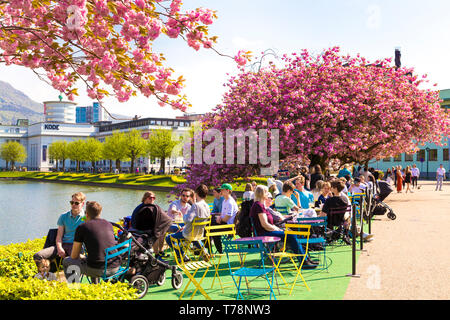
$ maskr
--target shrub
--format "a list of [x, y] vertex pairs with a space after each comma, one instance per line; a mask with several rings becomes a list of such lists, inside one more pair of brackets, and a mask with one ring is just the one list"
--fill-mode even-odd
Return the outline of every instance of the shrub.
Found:
[[77, 284], [68, 284], [64, 282], [54, 281], [46, 281], [33, 278], [22, 280], [16, 278], [0, 277], [0, 300], [126, 300], [135, 299], [135, 289], [133, 289], [126, 283], [109, 283], [103, 282], [99, 284], [89, 284], [85, 283]]
[[45, 241], [45, 237], [39, 239], [29, 240], [26, 242], [0, 246], [0, 300], [10, 299], [19, 300], [107, 300], [115, 300], [134, 299], [135, 290], [130, 288], [127, 283], [117, 283], [85, 284], [69, 285], [65, 282], [51, 281], [45, 281], [33, 278], [37, 271], [33, 258], [34, 254], [43, 248]]

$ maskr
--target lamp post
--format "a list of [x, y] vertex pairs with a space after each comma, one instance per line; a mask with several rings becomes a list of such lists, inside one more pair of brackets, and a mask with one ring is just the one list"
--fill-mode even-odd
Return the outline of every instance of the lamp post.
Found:
[[430, 148], [426, 147], [428, 148], [425, 149], [427, 154], [426, 153], [427, 161], [427, 180], [429, 180], [429, 154]]

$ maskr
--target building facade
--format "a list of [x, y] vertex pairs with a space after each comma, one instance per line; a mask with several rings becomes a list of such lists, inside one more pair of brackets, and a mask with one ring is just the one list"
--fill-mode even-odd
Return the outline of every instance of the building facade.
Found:
[[[24, 125], [12, 125], [10, 126], [0, 125], [0, 144], [10, 141], [16, 141], [24, 145], [27, 151], [27, 160], [23, 163], [17, 163], [16, 168], [25, 167], [29, 170], [49, 171], [56, 167], [55, 161], [49, 157], [49, 146], [55, 141], [59, 141], [64, 140], [68, 142], [81, 139], [85, 139], [92, 137], [102, 142], [115, 131], [123, 132], [127, 132], [135, 129], [141, 132], [142, 138], [147, 139], [153, 129], [165, 129], [172, 130], [174, 139], [188, 133], [194, 121], [186, 119], [152, 118], [141, 119], [121, 122], [113, 124], [109, 122], [100, 122], [96, 124], [47, 122], [37, 123], [28, 126]], [[150, 171], [152, 168], [157, 172], [160, 167], [160, 161], [157, 159], [152, 161], [148, 158], [142, 157], [136, 160], [135, 167], [139, 167], [141, 171], [146, 170]], [[166, 159], [166, 171], [169, 171], [175, 167], [185, 167], [184, 157], [178, 156]], [[104, 160], [97, 162], [96, 167], [100, 168], [104, 171], [109, 171], [109, 161]], [[74, 160], [67, 159], [65, 163], [65, 168], [69, 171], [75, 170], [76, 164]], [[89, 171], [91, 166], [90, 162], [82, 162], [80, 167], [84, 171]], [[131, 163], [126, 161], [121, 163], [121, 168], [126, 171], [130, 168]], [[6, 164], [4, 160], [0, 159], [0, 168], [5, 168]], [[62, 167], [61, 161], [58, 168]], [[115, 167], [115, 163], [113, 163], [113, 170]]]
[[[394, 157], [390, 157], [380, 160], [373, 160], [369, 162], [369, 167], [372, 167], [376, 169], [385, 171], [389, 168], [400, 165], [405, 168], [414, 164], [419, 168], [422, 178], [435, 178], [437, 169], [442, 163], [448, 174], [450, 171], [450, 162], [449, 155], [450, 137], [443, 137], [442, 146], [431, 143], [427, 143], [423, 146], [419, 146], [420, 150], [414, 154], [408, 154], [406, 153], [400, 154]], [[450, 89], [440, 90], [440, 98], [442, 99], [441, 106], [447, 114], [450, 112]]]

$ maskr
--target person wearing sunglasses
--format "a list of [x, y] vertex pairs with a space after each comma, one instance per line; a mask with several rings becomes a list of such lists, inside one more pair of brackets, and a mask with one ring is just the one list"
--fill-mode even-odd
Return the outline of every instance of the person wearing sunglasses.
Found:
[[84, 222], [85, 214], [83, 209], [86, 197], [84, 193], [78, 192], [73, 194], [69, 202], [71, 209], [65, 213], [61, 214], [57, 222], [57, 226], [58, 226], [55, 245], [43, 249], [36, 253], [33, 257], [36, 263], [43, 259], [51, 260], [57, 257], [64, 258], [71, 254], [74, 237], [76, 228]]
[[140, 205], [135, 208], [132, 214], [130, 231], [138, 235], [143, 234], [147, 236], [148, 240], [148, 246], [152, 245], [155, 257], [161, 260], [164, 255], [163, 250], [165, 235], [172, 224], [172, 220], [162, 208], [155, 203], [156, 198], [154, 193], [150, 191], [145, 192]]
[[[190, 209], [191, 205], [189, 202], [192, 201], [193, 194], [192, 190], [188, 188], [185, 188], [181, 191], [180, 198], [171, 202], [168, 208], [167, 212], [170, 217], [174, 220], [182, 220], [187, 211]], [[180, 227], [184, 226], [184, 223], [180, 224], [173, 223], [167, 232], [174, 233], [179, 231]]]

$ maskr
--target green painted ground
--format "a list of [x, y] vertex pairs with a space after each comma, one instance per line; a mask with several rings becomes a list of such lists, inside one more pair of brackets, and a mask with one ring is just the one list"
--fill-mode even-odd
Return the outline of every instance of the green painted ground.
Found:
[[[330, 265], [328, 270], [303, 270], [302, 273], [307, 283], [311, 290], [309, 291], [301, 285], [302, 281], [298, 277], [297, 284], [291, 295], [279, 276], [275, 277], [278, 283], [278, 288], [274, 288], [275, 294], [278, 300], [342, 300], [347, 289], [351, 277], [345, 275], [352, 273], [352, 265], [351, 246], [331, 246], [327, 248], [327, 259]], [[237, 291], [229, 272], [226, 257], [222, 258], [220, 275], [223, 282], [226, 282], [223, 292], [216, 278], [213, 287], [214, 268], [210, 269], [202, 282], [202, 286], [210, 297], [214, 300], [235, 300]], [[177, 300], [188, 282], [188, 278], [184, 275], [184, 280], [183, 287], [178, 290], [173, 289], [171, 285], [171, 274], [170, 270], [166, 272], [166, 281], [164, 285], [160, 287], [156, 286], [151, 286], [144, 300]], [[265, 300], [269, 299], [269, 291], [264, 292], [252, 290], [252, 288], [262, 288], [267, 287], [267, 282], [264, 280], [251, 281], [250, 288], [250, 296], [245, 298], [249, 300]], [[290, 283], [295, 279], [295, 272], [282, 272], [287, 282]], [[194, 287], [191, 284], [183, 299], [189, 299]], [[204, 296], [198, 291], [193, 300], [205, 300]], [[247, 256], [246, 263], [255, 262], [257, 257]], [[196, 278], [198, 281], [202, 275], [200, 270]], [[289, 266], [288, 259], [281, 266]], [[245, 284], [242, 282], [242, 288], [245, 289]], [[237, 256], [234, 260], [237, 264]], [[357, 258], [360, 256], [357, 251]], [[166, 260], [173, 262], [169, 258]], [[269, 260], [265, 261], [270, 264]]]

